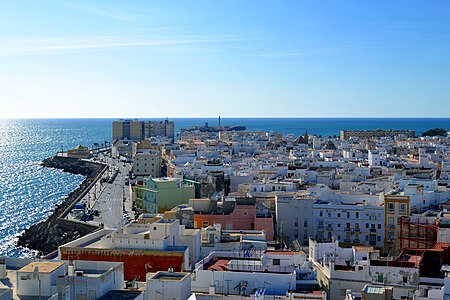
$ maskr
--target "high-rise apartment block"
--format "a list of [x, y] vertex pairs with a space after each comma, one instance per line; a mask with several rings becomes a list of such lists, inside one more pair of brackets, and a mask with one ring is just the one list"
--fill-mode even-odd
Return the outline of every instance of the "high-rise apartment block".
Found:
[[173, 139], [174, 137], [174, 122], [167, 119], [163, 121], [140, 121], [136, 119], [132, 120], [125, 120], [121, 119], [112, 123], [113, 131], [113, 140], [135, 140], [137, 141], [152, 137], [167, 137]]

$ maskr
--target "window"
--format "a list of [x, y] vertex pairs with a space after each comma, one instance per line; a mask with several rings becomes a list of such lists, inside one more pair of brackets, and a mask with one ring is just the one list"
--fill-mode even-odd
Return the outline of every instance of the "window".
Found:
[[387, 232], [387, 237], [390, 239], [394, 239], [394, 231], [390, 230]]
[[359, 212], [356, 212], [356, 218], [359, 218]]
[[308, 227], [308, 223], [306, 219], [304, 222], [304, 227]]
[[388, 227], [392, 228], [395, 227], [394, 223], [394, 219], [393, 217], [389, 217], [388, 220]]
[[384, 278], [383, 274], [378, 274], [377, 278], [377, 282], [384, 282]]
[[341, 215], [339, 212], [337, 215], [340, 219]]
[[295, 218], [294, 227], [298, 227], [298, 218], [297, 217]]
[[406, 212], [406, 204], [402, 203], [401, 205], [400, 203], [400, 208], [399, 209], [400, 213], [405, 214]]
[[378, 229], [381, 229], [381, 224], [378, 224], [377, 228], [378, 226]]
[[395, 204], [393, 203], [388, 203], [388, 207], [387, 207], [389, 212], [394, 212], [395, 210]]
[[247, 216], [248, 214], [247, 210], [246, 212], [245, 210], [243, 213], [244, 216]]
[[340, 229], [341, 225], [339, 222], [337, 225]]
[[364, 227], [369, 228], [369, 224], [368, 223], [364, 224], [367, 225]]
[[280, 265], [280, 259], [273, 259], [272, 261], [273, 265]]
[[202, 223], [202, 227], [208, 227], [209, 223], [208, 221], [203, 221]]
[[403, 283], [408, 283], [408, 275], [403, 275]]
[[350, 218], [350, 212], [347, 212], [347, 218]]
[[323, 212], [321, 211], [319, 211], [319, 216], [322, 217], [323, 216]]
[[377, 241], [380, 242], [381, 242], [381, 236], [377, 236]]
[[296, 232], [294, 235], [295, 240], [296, 239], [298, 238], [298, 234]]

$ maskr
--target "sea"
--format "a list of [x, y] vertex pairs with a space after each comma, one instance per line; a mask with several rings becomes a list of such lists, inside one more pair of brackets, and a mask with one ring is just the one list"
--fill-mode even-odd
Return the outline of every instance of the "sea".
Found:
[[[95, 143], [100, 144], [111, 141], [113, 119], [0, 119], [0, 256], [25, 257], [32, 257], [36, 255], [33, 251], [16, 246], [17, 236], [28, 227], [47, 218], [56, 204], [64, 200], [64, 196], [79, 186], [85, 177], [66, 173], [60, 170], [45, 168], [39, 165], [42, 160], [55, 154], [59, 151], [73, 148], [80, 144], [90, 147]], [[415, 130], [418, 135], [429, 129], [439, 127], [450, 130], [450, 118], [227, 118], [221, 117], [221, 125], [244, 125], [251, 131], [279, 132], [285, 134], [301, 135], [307, 131], [309, 135], [338, 136], [341, 129], [406, 129]], [[218, 118], [173, 118], [176, 133], [185, 127], [206, 125], [218, 126]]]

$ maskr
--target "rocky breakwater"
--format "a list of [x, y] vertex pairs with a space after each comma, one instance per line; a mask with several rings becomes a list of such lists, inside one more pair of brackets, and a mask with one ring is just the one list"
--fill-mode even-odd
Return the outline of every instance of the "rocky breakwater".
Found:
[[45, 220], [33, 225], [25, 230], [18, 238], [18, 245], [39, 251], [43, 254], [48, 254], [58, 249], [59, 246], [95, 231], [98, 227], [85, 223], [76, 221], [69, 221], [64, 219], [69, 213], [76, 203], [80, 201], [89, 190], [101, 176], [108, 167], [105, 165], [73, 158], [55, 156], [44, 160], [41, 165], [46, 167], [62, 169], [65, 172], [87, 176], [77, 189], [68, 194], [63, 202], [56, 206], [52, 214]]

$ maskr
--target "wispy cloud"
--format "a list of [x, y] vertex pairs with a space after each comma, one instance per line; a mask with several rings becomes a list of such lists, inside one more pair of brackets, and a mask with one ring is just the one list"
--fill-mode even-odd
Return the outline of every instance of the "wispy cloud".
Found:
[[89, 14], [97, 16], [102, 16], [112, 18], [117, 20], [129, 22], [135, 19], [137, 15], [126, 13], [116, 8], [110, 7], [104, 7], [96, 5], [89, 4], [77, 2], [65, 2], [63, 5], [68, 8], [72, 9]]
[[72, 51], [95, 50], [119, 48], [144, 47], [181, 46], [185, 47], [190, 45], [199, 44], [209, 44], [242, 41], [238, 39], [222, 37], [202, 36], [180, 36], [162, 39], [144, 38], [138, 40], [134, 40], [118, 37], [109, 37], [95, 37], [75, 38], [65, 37], [43, 38], [26, 38], [10, 40], [0, 40], [0, 56], [44, 55], [67, 51]]

